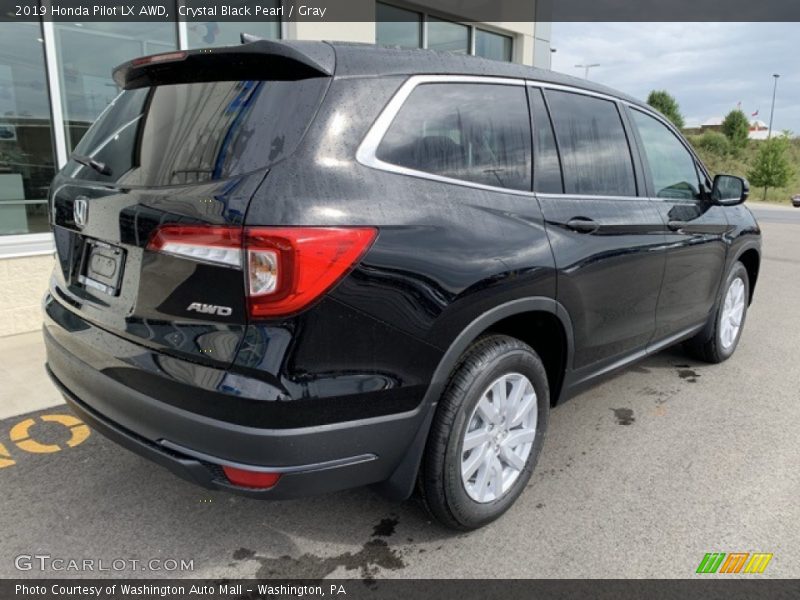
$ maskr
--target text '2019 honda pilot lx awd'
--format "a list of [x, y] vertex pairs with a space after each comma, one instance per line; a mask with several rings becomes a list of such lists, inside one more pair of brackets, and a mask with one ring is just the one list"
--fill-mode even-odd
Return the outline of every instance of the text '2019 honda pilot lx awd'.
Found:
[[116, 69], [114, 79], [124, 90], [89, 130], [51, 186], [51, 208], [58, 262], [44, 304], [48, 371], [78, 415], [112, 439], [201, 485], [266, 498], [283, 498], [373, 484], [391, 498], [406, 499], [417, 486], [432, 515], [451, 528], [478, 528], [503, 513], [524, 490], [543, 445], [550, 407], [624, 365], [681, 341], [705, 361], [722, 362], [736, 349], [759, 272], [761, 231], [744, 202], [748, 184], [736, 176], [711, 176], [671, 123], [641, 102], [588, 82], [522, 66], [442, 53], [343, 44], [255, 41], [240, 46], [156, 55], [131, 61]]

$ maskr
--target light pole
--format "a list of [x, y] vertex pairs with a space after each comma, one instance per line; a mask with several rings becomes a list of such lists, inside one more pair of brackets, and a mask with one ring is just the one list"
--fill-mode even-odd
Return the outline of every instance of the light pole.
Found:
[[588, 80], [589, 71], [591, 68], [600, 66], [599, 62], [593, 64], [585, 64], [587, 65], [581, 64], [575, 65], [576, 68], [583, 68], [584, 70], [584, 78]]
[[774, 108], [775, 104], [777, 83], [778, 79], [781, 76], [778, 74], [773, 74], [774, 81], [773, 94], [771, 108], [769, 124], [768, 135], [768, 139], [770, 139], [772, 130], [773, 122]]
[[[778, 79], [781, 75], [777, 74], [773, 74], [774, 81], [773, 92], [770, 115], [768, 130], [768, 140], [771, 139], [771, 135], [773, 123], [774, 110], [776, 94], [777, 84]], [[764, 185], [764, 191], [762, 200], [766, 201], [767, 190], [768, 186]]]

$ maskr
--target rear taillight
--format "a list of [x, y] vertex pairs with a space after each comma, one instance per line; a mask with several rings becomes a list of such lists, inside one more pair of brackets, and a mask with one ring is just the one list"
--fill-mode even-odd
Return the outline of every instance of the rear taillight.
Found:
[[330, 289], [362, 256], [374, 240], [377, 232], [372, 228], [247, 228], [245, 236], [247, 259], [247, 289], [250, 315], [254, 317], [271, 317], [287, 315], [298, 312]]
[[184, 226], [169, 226], [159, 228], [149, 242], [148, 249], [189, 259], [243, 269], [250, 316], [257, 318], [270, 318], [286, 316], [300, 311], [326, 292], [347, 273], [363, 255], [375, 239], [378, 230], [371, 228], [299, 227], [271, 228], [251, 228]]
[[148, 249], [181, 257], [238, 268], [242, 267], [242, 229], [229, 227], [185, 226], [170, 226], [161, 226], [151, 238], [148, 244]]

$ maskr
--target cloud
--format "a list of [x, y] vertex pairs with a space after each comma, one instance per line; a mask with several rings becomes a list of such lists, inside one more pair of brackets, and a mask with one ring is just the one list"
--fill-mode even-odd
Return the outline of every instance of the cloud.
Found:
[[553, 70], [583, 76], [582, 70], [574, 68], [576, 64], [601, 63], [590, 71], [591, 79], [644, 100], [651, 89], [666, 89], [677, 99], [688, 122], [698, 123], [714, 116], [723, 116], [740, 102], [747, 115], [759, 109], [759, 117], [768, 120], [774, 73], [781, 73], [776, 103], [774, 129], [790, 129], [800, 134], [800, 71], [797, 67], [797, 43], [800, 23], [635, 23], [553, 23], [552, 46], [558, 50], [553, 56]]

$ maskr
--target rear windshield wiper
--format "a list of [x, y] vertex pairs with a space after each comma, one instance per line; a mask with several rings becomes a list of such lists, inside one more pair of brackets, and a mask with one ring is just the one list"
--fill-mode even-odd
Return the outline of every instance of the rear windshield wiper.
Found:
[[111, 176], [113, 173], [110, 167], [106, 164], [90, 157], [72, 153], [70, 158], [80, 164], [91, 168], [103, 175]]

